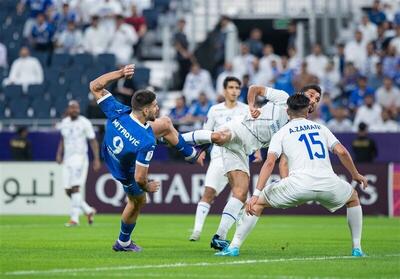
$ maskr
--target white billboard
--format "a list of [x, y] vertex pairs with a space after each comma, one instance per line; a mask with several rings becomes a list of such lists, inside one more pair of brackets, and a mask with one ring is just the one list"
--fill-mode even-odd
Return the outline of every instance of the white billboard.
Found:
[[69, 199], [66, 195], [62, 183], [62, 177], [61, 166], [56, 163], [48, 162], [36, 162], [32, 163], [12, 162], [0, 162], [0, 214], [30, 214], [63, 215], [69, 213], [71, 207]]

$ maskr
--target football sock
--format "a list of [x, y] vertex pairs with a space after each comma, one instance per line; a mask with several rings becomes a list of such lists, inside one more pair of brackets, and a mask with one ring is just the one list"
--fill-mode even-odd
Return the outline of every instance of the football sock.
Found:
[[195, 220], [194, 231], [196, 231], [201, 232], [206, 218], [210, 209], [210, 204], [200, 201], [197, 206]]
[[186, 159], [190, 159], [194, 157], [197, 153], [197, 152], [194, 147], [188, 144], [184, 139], [180, 133], [178, 136], [178, 143], [174, 146], [185, 158]]
[[245, 204], [238, 199], [233, 197], [231, 197], [225, 207], [222, 214], [220, 223], [218, 229], [216, 233], [220, 238], [220, 239], [225, 240], [227, 234], [229, 230], [232, 226], [237, 220], [241, 209], [243, 206]]
[[82, 199], [81, 194], [80, 192], [75, 192], [71, 194], [71, 204], [72, 206], [70, 218], [73, 222], [79, 223], [79, 217], [81, 210], [81, 203]]
[[186, 133], [182, 135], [182, 136], [187, 143], [195, 145], [199, 145], [208, 143], [212, 143], [211, 138], [212, 131], [208, 130], [197, 130], [195, 131]]
[[85, 200], [82, 199], [81, 204], [81, 208], [85, 215], [86, 213], [86, 215], [92, 213], [93, 209], [87, 204]]
[[361, 244], [362, 224], [362, 217], [363, 219], [362, 209], [360, 205], [356, 206], [347, 208], [347, 218], [352, 237], [352, 242], [353, 248], [360, 248], [361, 250]]
[[237, 227], [234, 236], [230, 245], [230, 247], [235, 247], [239, 248], [247, 237], [250, 232], [252, 231], [256, 224], [259, 218], [259, 216], [255, 216], [255, 215], [252, 216], [245, 213], [242, 216], [242, 218], [240, 223]]
[[121, 219], [121, 227], [119, 236], [118, 240], [119, 244], [123, 246], [124, 247], [128, 246], [130, 243], [131, 238], [131, 234], [133, 230], [135, 227], [136, 223], [130, 224], [128, 224], [124, 223]]

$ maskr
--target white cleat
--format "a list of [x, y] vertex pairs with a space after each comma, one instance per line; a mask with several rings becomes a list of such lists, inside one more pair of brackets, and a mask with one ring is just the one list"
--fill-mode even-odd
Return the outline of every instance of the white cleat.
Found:
[[189, 236], [189, 241], [197, 241], [201, 238], [200, 237], [201, 232], [199, 231], [194, 231], [190, 237]]

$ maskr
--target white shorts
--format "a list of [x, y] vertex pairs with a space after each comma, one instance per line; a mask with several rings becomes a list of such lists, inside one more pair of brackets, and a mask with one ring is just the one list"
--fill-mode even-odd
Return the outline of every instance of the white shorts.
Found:
[[224, 171], [223, 160], [221, 156], [214, 158], [212, 158], [208, 167], [205, 179], [205, 186], [209, 187], [215, 190], [216, 191], [216, 195], [219, 195], [224, 189], [228, 183], [228, 179]]
[[290, 176], [268, 186], [264, 188], [263, 193], [266, 200], [273, 208], [286, 208], [295, 207], [310, 201], [314, 201], [319, 202], [322, 206], [326, 208], [331, 212], [333, 212], [345, 205], [352, 195], [353, 189], [350, 184], [336, 176], [332, 176], [318, 179], [315, 183], [315, 185], [307, 183], [307, 178], [304, 179], [294, 178]]
[[86, 183], [88, 169], [88, 165], [89, 165], [87, 156], [77, 155], [73, 155], [65, 160], [64, 160], [62, 168], [63, 183], [65, 189], [69, 189], [74, 186], [84, 187]]

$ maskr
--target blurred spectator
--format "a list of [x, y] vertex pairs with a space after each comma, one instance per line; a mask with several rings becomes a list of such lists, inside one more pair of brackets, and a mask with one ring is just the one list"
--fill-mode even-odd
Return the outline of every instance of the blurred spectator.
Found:
[[327, 94], [332, 100], [340, 96], [341, 95], [339, 87], [340, 77], [339, 71], [337, 70], [336, 69], [333, 60], [330, 60], [327, 65], [323, 76], [320, 82], [321, 86], [322, 86], [325, 93], [323, 94]]
[[296, 23], [295, 21], [291, 21], [288, 26], [288, 38], [287, 49], [291, 48], [295, 48], [296, 47], [297, 29]]
[[352, 131], [353, 125], [350, 119], [346, 118], [348, 117], [348, 113], [347, 109], [343, 106], [338, 106], [337, 108], [333, 110], [333, 116], [334, 118], [332, 119], [327, 123], [327, 127], [334, 133], [339, 132], [339, 133], [350, 132]]
[[357, 127], [358, 127], [358, 134], [357, 138], [352, 141], [352, 149], [355, 156], [355, 162], [360, 163], [372, 163], [377, 156], [377, 151], [378, 153], [376, 146], [375, 141], [368, 136], [368, 127], [369, 126], [364, 123], [360, 123]]
[[400, 108], [400, 93], [399, 89], [394, 86], [391, 78], [387, 76], [386, 75], [383, 82], [383, 86], [382, 86], [377, 90], [376, 95], [376, 99], [377, 103], [381, 105], [384, 109], [390, 110], [391, 112], [395, 113], [398, 111], [396, 110]]
[[313, 46], [313, 50], [311, 54], [306, 57], [306, 61], [308, 66], [308, 70], [310, 74], [317, 76], [320, 80], [322, 78], [324, 71], [325, 68], [328, 63], [328, 59], [322, 52], [321, 45], [317, 43]]
[[71, 8], [72, 8], [77, 12], [80, 25], [81, 25], [85, 28], [89, 26], [91, 22], [91, 18], [94, 13], [96, 6], [98, 0], [71, 0], [70, 4]]
[[374, 44], [375, 49], [378, 54], [379, 55], [383, 55], [389, 43], [390, 39], [385, 36], [385, 26], [386, 25], [382, 24], [378, 27], [377, 31], [378, 35], [377, 39], [373, 42]]
[[81, 30], [77, 29], [75, 24], [76, 23], [72, 21], [67, 24], [67, 29], [62, 32], [62, 33], [58, 35], [58, 37], [56, 41], [56, 52], [63, 53], [74, 54], [83, 52], [83, 36]]
[[368, 14], [370, 21], [377, 25], [379, 25], [385, 21], [386, 20], [386, 16], [381, 9], [380, 2], [379, 0], [375, 0], [373, 3], [371, 10], [368, 13]]
[[182, 88], [185, 78], [190, 71], [192, 55], [189, 50], [189, 43], [185, 31], [186, 22], [184, 19], [180, 19], [177, 24], [177, 31], [174, 35], [174, 45], [176, 52], [176, 58], [179, 66], [178, 77], [178, 89]]
[[35, 50], [42, 51], [52, 51], [53, 47], [53, 38], [55, 31], [53, 26], [49, 23], [48, 23], [44, 14], [38, 14], [36, 20], [36, 21], [32, 28], [30, 40], [32, 46]]
[[376, 65], [380, 60], [379, 56], [375, 53], [375, 51], [373, 43], [372, 44], [371, 42], [366, 45], [366, 57], [364, 61], [363, 62], [363, 66], [360, 70], [363, 75], [367, 76], [376, 72]]
[[301, 70], [299, 74], [294, 77], [294, 79], [293, 83], [296, 91], [300, 91], [300, 89], [309, 84], [318, 83], [318, 78], [314, 75], [310, 74], [308, 70], [308, 66], [307, 62], [303, 61], [301, 65]]
[[352, 62], [354, 65], [358, 70], [362, 70], [363, 68], [363, 64], [366, 58], [366, 45], [363, 40], [363, 36], [361, 32], [356, 30], [355, 35], [355, 40], [347, 42], [345, 48], [345, 54], [346, 62]]
[[63, 2], [61, 11], [56, 13], [53, 18], [50, 19], [50, 20], [56, 29], [57, 30], [55, 31], [60, 33], [67, 29], [67, 25], [71, 22], [77, 23], [77, 16], [76, 12], [70, 9], [70, 6], [68, 1], [64, 0], [61, 2]]
[[381, 62], [377, 62], [375, 68], [375, 73], [372, 73], [368, 75], [368, 79], [367, 86], [375, 90], [376, 90], [381, 86], [383, 85], [383, 79], [384, 79], [382, 63]]
[[188, 118], [190, 122], [192, 122], [196, 124], [194, 128], [201, 128], [207, 117], [208, 110], [209, 110], [212, 105], [212, 102], [208, 100], [208, 99], [205, 93], [201, 92], [197, 100], [190, 106], [189, 110], [189, 114]]
[[134, 88], [133, 79], [119, 79], [111, 85], [111, 91], [114, 96], [122, 103], [128, 106], [131, 106], [131, 99], [134, 92]]
[[327, 94], [323, 94], [322, 97], [321, 103], [319, 106], [319, 116], [326, 124], [332, 117], [332, 113], [333, 109], [332, 102], [329, 95]]
[[396, 51], [396, 55], [399, 56], [400, 56], [400, 24], [398, 25], [397, 25], [395, 29], [396, 29], [396, 37], [392, 38], [390, 42], [390, 45], [392, 48], [393, 46]]
[[317, 109], [315, 110], [311, 113], [309, 114], [308, 119], [317, 123], [324, 125], [326, 125], [325, 121], [320, 117], [320, 111], [321, 110]]
[[236, 76], [232, 69], [233, 69], [232, 64], [228, 62], [224, 64], [224, 71], [219, 74], [216, 81], [216, 88], [217, 94], [223, 94], [223, 83], [224, 79], [228, 76]]
[[125, 18], [125, 22], [133, 26], [138, 36], [138, 42], [136, 43], [134, 51], [135, 51], [135, 55], [140, 58], [141, 58], [141, 51], [140, 49], [143, 37], [144, 37], [147, 31], [147, 26], [146, 21], [144, 16], [138, 14], [136, 5], [132, 5], [131, 8], [131, 14], [129, 17]]
[[367, 78], [364, 76], [359, 76], [357, 80], [357, 86], [351, 93], [349, 99], [349, 106], [352, 110], [356, 110], [359, 107], [364, 103], [364, 97], [367, 95], [372, 95], [376, 92], [371, 88], [367, 87]]
[[265, 44], [264, 48], [263, 49], [263, 56], [260, 60], [260, 68], [261, 72], [265, 73], [265, 75], [272, 76], [272, 64], [271, 66], [272, 61], [275, 61], [279, 70], [281, 67], [281, 60], [279, 56], [274, 53], [274, 49], [272, 45], [270, 44]]
[[20, 1], [17, 5], [17, 14], [22, 15], [26, 7], [27, 6], [28, 6], [30, 11], [29, 14], [29, 18], [26, 20], [23, 31], [23, 37], [26, 38], [30, 37], [33, 26], [35, 24], [37, 17], [38, 14], [46, 14], [47, 10], [53, 5], [53, 1], [51, 0], [20, 0]]
[[295, 90], [293, 84], [293, 79], [294, 75], [293, 70], [288, 67], [288, 60], [287, 56], [282, 56], [281, 58], [282, 68], [274, 78], [274, 88], [285, 91], [286, 92], [290, 95], [294, 94]]
[[233, 71], [236, 75], [241, 76], [245, 74], [248, 74], [251, 78], [254, 72], [253, 63], [256, 58], [255, 56], [250, 53], [250, 50], [248, 45], [244, 43], [243, 42], [240, 46], [240, 54], [234, 57], [233, 61], [232, 62], [233, 67]]
[[335, 69], [339, 72], [341, 77], [344, 75], [344, 70], [346, 61], [345, 60], [345, 55], [344, 51], [345, 49], [345, 45], [341, 43], [338, 43], [336, 47], [336, 53], [333, 58], [334, 63], [335, 65]]
[[366, 125], [371, 126], [382, 121], [381, 115], [382, 109], [382, 107], [374, 101], [374, 96], [371, 94], [367, 95], [365, 95], [364, 100], [364, 105], [358, 108], [358, 109], [355, 116], [353, 125], [355, 129], [356, 129], [361, 122], [365, 123]]
[[272, 72], [270, 77], [268, 74], [261, 71], [260, 66], [259, 59], [255, 59], [253, 62], [253, 75], [252, 75], [250, 83], [262, 86], [271, 86], [270, 82], [273, 79]]
[[380, 132], [385, 133], [390, 132], [395, 133], [400, 131], [399, 123], [390, 118], [390, 114], [388, 110], [383, 109], [382, 112], [381, 117], [382, 115], [382, 122], [376, 124], [372, 126], [370, 130], [373, 132]]
[[175, 102], [175, 106], [170, 112], [169, 116], [175, 125], [178, 126], [178, 130], [181, 132], [185, 132], [191, 130], [192, 130], [191, 123], [190, 124], [189, 108], [186, 104], [186, 100], [184, 96], [180, 96], [178, 97], [177, 97]]
[[185, 97], [187, 102], [190, 104], [199, 97], [200, 92], [205, 92], [209, 100], [215, 100], [215, 94], [210, 73], [206, 70], [201, 68], [199, 64], [196, 62], [191, 65], [191, 70], [186, 77], [183, 88], [183, 94]]
[[293, 70], [295, 74], [299, 74], [301, 70], [301, 65], [303, 61], [301, 57], [297, 54], [297, 51], [295, 47], [290, 47], [288, 48], [289, 62], [289, 68]]
[[28, 137], [28, 128], [26, 127], [20, 127], [17, 131], [17, 135], [11, 139], [9, 143], [12, 157], [13, 160], [18, 161], [31, 161], [32, 159], [32, 149], [30, 140], [26, 137]]
[[383, 74], [392, 78], [396, 75], [397, 69], [397, 64], [400, 63], [400, 56], [396, 56], [396, 50], [394, 46], [389, 46], [387, 50], [387, 54], [382, 60]]
[[345, 66], [344, 75], [341, 81], [341, 86], [343, 91], [346, 96], [350, 96], [351, 92], [355, 90], [357, 86], [357, 80], [359, 76], [359, 74], [357, 70], [354, 66], [352, 62], [347, 62]]
[[8, 67], [7, 58], [7, 49], [4, 44], [0, 42], [0, 67], [6, 68]]
[[228, 62], [233, 61], [233, 58], [238, 54], [239, 50], [239, 39], [238, 32], [237, 28], [230, 18], [226, 16], [222, 16], [221, 20], [220, 21], [221, 32], [224, 38], [224, 62]]
[[262, 33], [261, 29], [257, 28], [253, 28], [250, 33], [250, 37], [245, 41], [245, 44], [248, 45], [250, 53], [255, 56], [259, 58], [261, 58], [263, 54], [263, 50]]
[[116, 21], [115, 18], [117, 15], [121, 15], [123, 11], [122, 8], [121, 3], [117, 0], [99, 0], [96, 4], [96, 8], [94, 12], [94, 14], [98, 15], [100, 19], [99, 24], [100, 27], [105, 29], [106, 32], [110, 32], [112, 34], [115, 30]]
[[394, 16], [394, 20], [393, 22], [396, 26], [400, 26], [400, 10], [396, 12]]
[[99, 16], [92, 16], [91, 26], [86, 29], [84, 34], [83, 41], [84, 50], [89, 53], [96, 55], [106, 53], [108, 45], [111, 39], [112, 34], [99, 27]]
[[41, 65], [38, 59], [30, 56], [30, 50], [26, 47], [22, 47], [20, 50], [20, 57], [12, 63], [9, 75], [9, 77], [3, 82], [7, 85], [11, 84], [22, 85], [26, 92], [28, 85], [33, 84], [39, 84], [43, 83], [43, 70]]
[[358, 30], [362, 33], [363, 43], [365, 45], [377, 39], [377, 26], [369, 20], [369, 19], [368, 15], [363, 15], [361, 21], [361, 22], [358, 27]]
[[138, 36], [134, 28], [130, 25], [126, 23], [122, 15], [116, 15], [116, 22], [115, 29], [111, 38], [110, 45], [108, 50], [116, 56], [117, 64], [120, 65], [130, 64], [133, 52], [133, 47], [138, 41]]
[[242, 102], [247, 104], [248, 103], [247, 98], [249, 88], [250, 84], [250, 78], [248, 74], [244, 75], [242, 79], [242, 83], [240, 91], [240, 95], [238, 100]]

